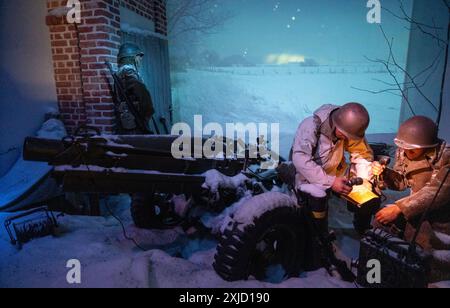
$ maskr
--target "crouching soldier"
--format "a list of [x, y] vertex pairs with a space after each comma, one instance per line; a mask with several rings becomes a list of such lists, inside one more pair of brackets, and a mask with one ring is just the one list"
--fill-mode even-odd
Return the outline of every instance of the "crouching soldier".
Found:
[[[349, 152], [353, 169], [365, 170], [365, 174], [359, 173], [357, 176], [370, 180], [372, 166], [373, 154], [365, 138], [365, 132], [369, 125], [370, 119], [368, 112], [363, 106], [357, 103], [350, 103], [341, 107], [332, 105], [324, 105], [314, 113], [314, 116], [306, 119], [299, 126], [293, 146], [292, 160], [297, 172], [296, 177], [296, 189], [300, 194], [304, 202], [312, 213], [316, 227], [321, 235], [328, 234], [328, 200], [331, 191], [343, 195], [347, 195], [352, 191], [352, 187], [348, 186], [348, 175], [349, 167], [344, 153]], [[363, 233], [370, 228], [373, 214], [379, 209], [379, 203], [359, 209], [355, 209], [354, 226], [358, 232]]]
[[373, 174], [381, 174], [388, 189], [401, 191], [411, 188], [411, 195], [398, 201], [394, 204], [388, 206], [377, 213], [375, 222], [388, 227], [395, 235], [402, 236], [408, 241], [412, 241], [417, 230], [419, 222], [431, 204], [425, 223], [421, 226], [417, 240], [418, 244], [433, 254], [431, 282], [450, 280], [450, 179], [447, 175], [450, 165], [450, 147], [443, 141], [438, 139], [438, 127], [432, 120], [418, 115], [405, 122], [400, 128], [395, 142], [398, 147], [394, 169], [385, 168], [375, 163]]

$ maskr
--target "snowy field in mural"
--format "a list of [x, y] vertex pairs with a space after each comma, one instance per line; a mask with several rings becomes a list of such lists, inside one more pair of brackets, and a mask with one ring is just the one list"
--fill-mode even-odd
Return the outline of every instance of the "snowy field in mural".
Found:
[[[374, 91], [384, 90], [389, 87], [379, 81], [392, 82], [389, 76], [381, 67], [367, 65], [363, 66], [326, 66], [316, 67], [280, 66], [221, 68], [214, 68], [199, 70], [189, 70], [183, 73], [173, 73], [173, 100], [176, 119], [193, 125], [194, 115], [202, 115], [204, 124], [209, 122], [228, 123], [251, 122], [262, 123], [280, 123], [281, 152], [285, 157], [289, 151], [294, 135], [300, 122], [323, 104], [343, 104], [356, 101], [364, 104], [373, 118], [368, 132], [372, 134], [387, 133], [394, 133], [398, 128], [401, 100], [399, 96], [387, 93], [375, 94], [354, 89], [356, 88]], [[403, 80], [402, 74], [397, 72], [397, 80]]]

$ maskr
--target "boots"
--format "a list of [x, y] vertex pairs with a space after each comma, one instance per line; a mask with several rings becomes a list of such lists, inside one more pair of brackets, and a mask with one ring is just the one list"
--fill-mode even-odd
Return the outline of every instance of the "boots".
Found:
[[302, 194], [301, 199], [301, 204], [305, 207], [307, 216], [306, 219], [310, 222], [308, 225], [310, 230], [309, 231], [311, 238], [308, 242], [305, 252], [306, 252], [305, 261], [306, 266], [305, 271], [313, 271], [323, 267], [324, 266], [323, 249], [320, 239], [328, 239], [329, 235], [328, 220], [328, 198], [316, 198], [306, 194]]
[[328, 219], [328, 197], [323, 198], [319, 198], [308, 196], [308, 204], [309, 210], [312, 214], [313, 222], [319, 235], [325, 238], [327, 238], [329, 234]]

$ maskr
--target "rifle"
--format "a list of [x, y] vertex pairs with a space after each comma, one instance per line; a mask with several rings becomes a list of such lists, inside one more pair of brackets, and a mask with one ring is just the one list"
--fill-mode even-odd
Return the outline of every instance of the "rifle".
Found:
[[155, 119], [152, 115], [152, 121], [154, 125], [156, 133], [159, 135], [161, 134], [158, 126], [156, 121], [155, 120]]
[[149, 129], [147, 124], [146, 124], [144, 119], [140, 116], [133, 103], [128, 96], [122, 84], [117, 75], [114, 71], [111, 63], [107, 61], [106, 60], [105, 64], [108, 68], [112, 76], [117, 89], [120, 93], [119, 95], [123, 98], [124, 98], [130, 112], [131, 112], [135, 119], [136, 124], [140, 130], [146, 134], [152, 134], [151, 130]]
[[166, 135], [170, 134], [169, 129], [168, 127], [166, 118], [162, 117], [159, 119], [160, 121], [163, 125], [165, 132], [165, 134], [168, 134]]

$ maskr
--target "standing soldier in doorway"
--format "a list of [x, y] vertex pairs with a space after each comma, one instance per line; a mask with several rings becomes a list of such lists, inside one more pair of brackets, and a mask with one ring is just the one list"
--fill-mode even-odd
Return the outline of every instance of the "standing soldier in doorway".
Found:
[[[117, 133], [121, 135], [141, 135], [152, 134], [149, 128], [149, 122], [152, 118], [155, 112], [152, 100], [151, 95], [144, 83], [139, 71], [143, 60], [144, 54], [137, 45], [129, 43], [124, 43], [120, 48], [117, 61], [119, 68], [115, 79], [116, 83], [121, 83], [115, 85], [115, 93], [117, 121]], [[131, 212], [133, 220], [136, 226], [140, 228], [151, 229], [160, 229], [169, 227], [174, 223], [171, 211], [167, 206], [159, 209], [156, 205], [155, 194], [139, 193], [131, 195]]]
[[[117, 133], [123, 135], [140, 135], [149, 133], [148, 124], [155, 112], [151, 95], [144, 83], [139, 71], [143, 60], [144, 54], [137, 45], [129, 43], [124, 43], [120, 48], [117, 61], [119, 69], [117, 74], [121, 87], [124, 91], [130, 102], [134, 106], [129, 106], [123, 94], [118, 89], [116, 84], [115, 88], [117, 121]], [[134, 112], [130, 109], [133, 108]]]

